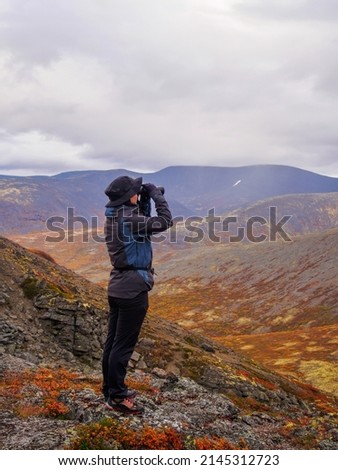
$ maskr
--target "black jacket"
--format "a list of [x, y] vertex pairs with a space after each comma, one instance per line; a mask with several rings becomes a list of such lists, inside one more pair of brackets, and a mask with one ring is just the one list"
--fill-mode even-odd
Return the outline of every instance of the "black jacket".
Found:
[[153, 196], [157, 216], [147, 217], [142, 214], [138, 206], [129, 205], [125, 205], [114, 207], [108, 207], [106, 211], [105, 234], [105, 238], [108, 251], [113, 268], [111, 271], [108, 289], [108, 295], [113, 297], [126, 298], [133, 298], [141, 292], [151, 290], [154, 284], [152, 269], [152, 249], [150, 235], [161, 232], [169, 228], [172, 224], [172, 216], [166, 200], [159, 190]]

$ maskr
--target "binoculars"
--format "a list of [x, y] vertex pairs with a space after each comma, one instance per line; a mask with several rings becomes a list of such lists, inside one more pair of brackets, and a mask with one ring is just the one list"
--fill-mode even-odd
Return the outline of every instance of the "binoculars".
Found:
[[[138, 203], [140, 210], [143, 214], [144, 215], [150, 217], [151, 215], [151, 201], [147, 188], [142, 185], [138, 194], [139, 194], [139, 198]], [[158, 187], [162, 194], [163, 195], [165, 191], [163, 187]]]
[[[142, 197], [143, 196], [147, 197], [148, 195], [149, 197], [146, 187], [143, 186], [145, 185], [142, 185], [138, 194]], [[161, 192], [163, 196], [165, 192], [165, 191], [164, 187], [160, 186], [156, 188], [159, 189]]]

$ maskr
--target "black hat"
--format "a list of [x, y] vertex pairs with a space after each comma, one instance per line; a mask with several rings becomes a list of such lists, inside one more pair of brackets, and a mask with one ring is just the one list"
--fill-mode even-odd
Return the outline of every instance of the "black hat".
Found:
[[133, 195], [138, 194], [141, 188], [142, 182], [142, 177], [134, 179], [130, 177], [126, 176], [120, 176], [111, 182], [105, 190], [105, 194], [109, 197], [110, 201], [106, 205], [106, 207], [118, 206], [128, 201]]

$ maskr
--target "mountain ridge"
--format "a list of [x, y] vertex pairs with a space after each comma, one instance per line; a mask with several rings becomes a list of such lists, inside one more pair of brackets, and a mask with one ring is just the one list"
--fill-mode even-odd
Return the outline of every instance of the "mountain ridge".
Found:
[[2, 215], [0, 222], [0, 231], [5, 234], [43, 230], [49, 217], [54, 216], [67, 217], [67, 207], [74, 207], [76, 214], [89, 219], [95, 215], [102, 222], [104, 206], [107, 201], [103, 191], [113, 179], [121, 175], [141, 176], [157, 185], [165, 187], [168, 199], [175, 216], [207, 215], [208, 210], [214, 208], [219, 214], [265, 198], [286, 194], [338, 192], [338, 178], [327, 177], [293, 167], [278, 165], [252, 165], [254, 166], [232, 167], [182, 166], [168, 167], [157, 172], [143, 174], [126, 170], [96, 170], [64, 173], [53, 176], [13, 177], [0, 177], [0, 208]]

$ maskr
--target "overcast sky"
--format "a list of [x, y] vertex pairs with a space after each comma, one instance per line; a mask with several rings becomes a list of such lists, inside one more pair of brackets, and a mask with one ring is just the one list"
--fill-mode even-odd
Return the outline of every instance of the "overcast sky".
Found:
[[52, 174], [72, 170], [124, 168], [142, 171], [154, 171], [172, 165], [197, 165], [240, 166], [250, 164], [287, 164], [338, 177], [338, 0], [56, 0], [0, 0], [0, 174]]

